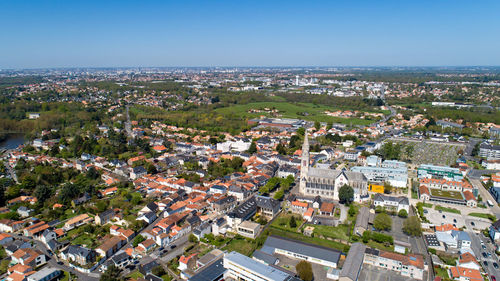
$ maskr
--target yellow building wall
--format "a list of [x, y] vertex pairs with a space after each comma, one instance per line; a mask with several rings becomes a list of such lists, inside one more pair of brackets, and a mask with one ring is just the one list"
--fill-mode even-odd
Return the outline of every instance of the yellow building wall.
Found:
[[380, 193], [384, 193], [384, 187], [383, 185], [373, 184], [369, 184], [368, 186], [368, 190], [372, 192]]

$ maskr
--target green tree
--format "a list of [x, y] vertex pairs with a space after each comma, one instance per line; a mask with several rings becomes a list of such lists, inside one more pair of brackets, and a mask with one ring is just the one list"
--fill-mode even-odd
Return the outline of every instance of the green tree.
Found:
[[136, 247], [142, 242], [146, 240], [142, 235], [138, 235], [133, 239], [132, 244], [135, 248]]
[[384, 193], [386, 194], [390, 194], [392, 192], [393, 188], [393, 187], [390, 183], [386, 182], [384, 184]]
[[410, 216], [404, 221], [403, 226], [403, 230], [406, 234], [414, 236], [418, 236], [421, 235], [422, 231], [421, 227], [421, 223], [418, 217], [416, 216]]
[[392, 226], [392, 221], [391, 217], [387, 214], [382, 212], [382, 213], [377, 214], [377, 215], [374, 220], [373, 226], [378, 230], [390, 230]]
[[113, 264], [111, 264], [105, 272], [101, 275], [100, 280], [101, 281], [117, 281], [124, 280], [120, 277], [121, 273], [121, 269], [117, 267]]
[[44, 185], [39, 185], [35, 190], [34, 195], [37, 199], [40, 204], [42, 204], [48, 199], [52, 196], [52, 190], [48, 187]]
[[352, 203], [354, 199], [354, 191], [352, 187], [348, 185], [344, 184], [339, 190], [339, 197], [340, 203], [348, 205]]
[[398, 216], [402, 218], [406, 218], [408, 217], [408, 213], [405, 209], [401, 209], [398, 213]]
[[356, 209], [355, 205], [351, 204], [349, 207], [348, 213], [350, 217], [351, 215], [351, 217], [355, 215], [356, 215], [357, 210]]
[[290, 228], [294, 228], [298, 226], [297, 225], [295, 217], [292, 215], [289, 220], [289, 224]]
[[246, 151], [250, 154], [253, 154], [257, 152], [257, 146], [255, 141], [252, 141], [252, 142], [248, 150]]
[[313, 279], [313, 273], [311, 264], [309, 262], [302, 260], [296, 266], [296, 271], [301, 279], [305, 281], [312, 281]]
[[167, 273], [164, 268], [160, 265], [155, 267], [152, 269], [152, 274], [156, 275], [156, 276], [160, 277], [166, 274], [167, 274]]
[[195, 243], [198, 242], [198, 238], [193, 234], [191, 233], [189, 236], [189, 242]]
[[314, 126], [316, 130], [319, 130], [321, 127], [321, 125], [319, 121], [315, 121]]

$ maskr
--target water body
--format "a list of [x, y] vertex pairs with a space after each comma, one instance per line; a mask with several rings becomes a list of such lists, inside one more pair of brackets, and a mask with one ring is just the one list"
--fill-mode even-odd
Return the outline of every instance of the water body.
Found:
[[0, 150], [9, 149], [14, 149], [18, 147], [20, 145], [24, 144], [25, 140], [24, 135], [22, 134], [7, 134], [4, 140], [0, 141]]

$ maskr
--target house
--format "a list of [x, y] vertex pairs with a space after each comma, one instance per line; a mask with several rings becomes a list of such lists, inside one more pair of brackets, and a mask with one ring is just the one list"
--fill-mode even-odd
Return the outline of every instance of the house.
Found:
[[156, 245], [155, 241], [151, 239], [146, 239], [146, 240], [138, 244], [137, 248], [141, 251], [146, 253], [153, 249]]
[[12, 236], [13, 235], [11, 235], [7, 233], [0, 233], [0, 245], [2, 245], [2, 246], [11, 242], [14, 240]]
[[237, 233], [243, 236], [248, 238], [255, 239], [258, 235], [260, 231], [260, 224], [249, 221], [243, 221], [237, 228]]
[[64, 273], [60, 270], [56, 268], [52, 267], [46, 267], [42, 269], [31, 275], [27, 276], [27, 281], [47, 281], [54, 280], [63, 274]]
[[324, 201], [321, 205], [320, 211], [320, 215], [327, 216], [332, 216], [334, 215], [334, 211], [335, 207], [333, 203], [325, 202]]
[[28, 208], [24, 206], [20, 206], [17, 210], [17, 212], [20, 216], [24, 218], [29, 217], [31, 216], [34, 211], [34, 210]]
[[460, 231], [452, 230], [451, 233], [452, 237], [457, 241], [457, 248], [460, 249], [470, 249], [471, 245], [471, 239], [468, 233], [464, 231]]
[[22, 249], [32, 248], [32, 245], [28, 242], [21, 240], [15, 240], [11, 242], [4, 245], [3, 246], [6, 252], [9, 256], [12, 256], [17, 250]]
[[302, 214], [306, 212], [309, 206], [309, 204], [305, 202], [297, 201], [293, 201], [291, 204], [291, 211], [295, 213]]
[[126, 243], [126, 239], [120, 236], [114, 236], [108, 239], [105, 239], [105, 242], [98, 247], [97, 247], [95, 251], [102, 257], [109, 257], [115, 253]]
[[208, 222], [204, 222], [201, 224], [193, 230], [193, 235], [197, 237], [199, 239], [203, 238], [205, 235], [210, 233], [211, 231], [211, 226]]
[[90, 200], [91, 198], [91, 197], [88, 193], [84, 193], [82, 196], [76, 199], [74, 199], [71, 201], [71, 205], [75, 208], [75, 207], [84, 203]]
[[137, 179], [147, 174], [147, 173], [146, 169], [142, 166], [140, 166], [132, 168], [130, 174], [130, 178], [133, 180]]
[[44, 254], [40, 251], [35, 249], [26, 248], [24, 249], [20, 249], [13, 253], [11, 257], [13, 263], [17, 263], [30, 266], [34, 268], [38, 267], [46, 263], [46, 258]]
[[63, 228], [67, 231], [80, 226], [88, 223], [92, 221], [93, 219], [89, 215], [85, 214], [81, 214], [70, 219], [66, 222]]
[[470, 253], [468, 252], [464, 252], [466, 253], [461, 254], [457, 262], [457, 266], [459, 266], [465, 268], [477, 270], [481, 270], [481, 266], [478, 262], [476, 258]]
[[186, 270], [187, 269], [194, 269], [196, 266], [197, 257], [197, 253], [194, 253], [188, 256], [184, 256], [184, 255], [179, 258], [179, 264], [178, 269], [182, 271]]
[[500, 220], [498, 220], [492, 224], [489, 229], [489, 234], [492, 240], [496, 242], [500, 241]]
[[104, 225], [110, 222], [115, 215], [116, 214], [114, 209], [110, 209], [96, 215], [94, 219], [95, 219], [95, 223], [98, 225]]
[[22, 221], [16, 221], [8, 219], [0, 219], [0, 231], [7, 232], [14, 232], [22, 228], [24, 224]]
[[402, 255], [404, 254], [393, 253], [370, 248], [366, 248], [364, 255], [364, 263], [367, 264], [384, 269], [389, 270], [395, 271], [399, 273], [403, 276], [408, 277], [419, 280], [423, 280], [424, 271], [427, 269], [425, 264], [423, 256], [414, 254]]
[[141, 215], [137, 218], [137, 220], [141, 220], [145, 221], [148, 225], [152, 223], [157, 219], [157, 215], [153, 212], [149, 212]]
[[47, 245], [48, 242], [52, 240], [57, 239], [57, 235], [54, 231], [47, 229], [46, 228], [40, 237], [40, 241]]
[[70, 245], [64, 249], [60, 254], [61, 259], [65, 260], [71, 263], [75, 263], [79, 265], [85, 266], [85, 265], [94, 263], [96, 260], [96, 253], [94, 250], [90, 249], [77, 245]]
[[357, 216], [355, 225], [354, 229], [354, 233], [355, 233], [360, 236], [362, 236], [364, 232], [364, 231], [368, 230], [368, 224], [370, 215], [370, 211], [368, 207], [364, 206], [365, 207], [361, 207]]
[[468, 281], [483, 281], [484, 279], [481, 274], [479, 270], [461, 267], [462, 266], [454, 266], [456, 267], [451, 267], [449, 270], [449, 276], [455, 280]]
[[386, 209], [391, 209], [397, 212], [404, 210], [408, 213], [409, 213], [409, 206], [410, 206], [408, 197], [404, 196], [398, 197], [388, 196], [383, 194], [377, 193], [374, 195], [373, 202], [375, 207], [380, 206]]

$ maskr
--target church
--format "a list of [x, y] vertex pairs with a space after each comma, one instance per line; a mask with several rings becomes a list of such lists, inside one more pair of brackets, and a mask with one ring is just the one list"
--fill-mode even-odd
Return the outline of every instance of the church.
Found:
[[329, 169], [330, 168], [319, 168], [310, 166], [310, 159], [308, 135], [307, 130], [306, 131], [302, 151], [299, 189], [300, 193], [305, 196], [319, 196], [322, 198], [326, 198], [335, 200], [339, 200], [339, 189], [345, 184], [351, 186], [354, 190], [354, 201], [359, 202], [365, 197], [367, 196], [367, 178], [362, 173], [349, 171]]

